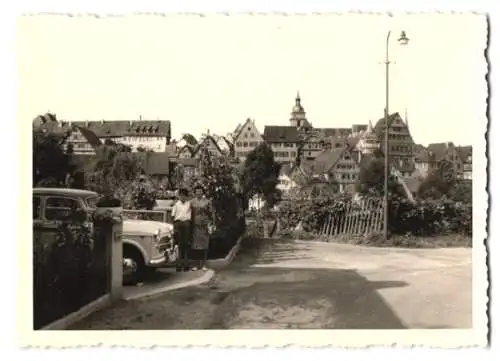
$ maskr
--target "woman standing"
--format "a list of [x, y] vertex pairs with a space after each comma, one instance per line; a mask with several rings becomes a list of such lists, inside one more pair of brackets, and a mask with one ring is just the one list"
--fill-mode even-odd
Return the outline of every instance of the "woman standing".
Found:
[[208, 252], [210, 236], [214, 228], [215, 216], [213, 207], [211, 201], [204, 196], [204, 188], [200, 185], [194, 186], [194, 199], [192, 199], [191, 204], [193, 223], [192, 250], [196, 252], [200, 257], [199, 267], [195, 267], [195, 269], [201, 269], [206, 271], [206, 263]]

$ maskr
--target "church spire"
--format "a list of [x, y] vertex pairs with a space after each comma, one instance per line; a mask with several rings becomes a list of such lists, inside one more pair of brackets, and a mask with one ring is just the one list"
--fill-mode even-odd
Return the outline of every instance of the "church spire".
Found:
[[409, 128], [408, 117], [407, 107], [406, 109], [405, 107], [405, 117], [404, 121], [407, 127]]

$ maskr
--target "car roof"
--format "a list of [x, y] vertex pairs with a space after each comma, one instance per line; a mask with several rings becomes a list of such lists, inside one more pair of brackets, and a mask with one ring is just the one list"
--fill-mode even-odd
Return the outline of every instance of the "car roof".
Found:
[[45, 195], [68, 196], [78, 196], [83, 197], [98, 196], [98, 193], [92, 191], [80, 189], [62, 188], [33, 188], [33, 194], [40, 195]]

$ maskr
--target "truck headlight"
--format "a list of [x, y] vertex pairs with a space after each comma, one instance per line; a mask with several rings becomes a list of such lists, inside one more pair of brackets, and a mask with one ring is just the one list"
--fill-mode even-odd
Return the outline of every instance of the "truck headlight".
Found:
[[158, 229], [155, 233], [154, 239], [156, 243], [159, 243], [161, 238], [160, 237], [160, 229]]

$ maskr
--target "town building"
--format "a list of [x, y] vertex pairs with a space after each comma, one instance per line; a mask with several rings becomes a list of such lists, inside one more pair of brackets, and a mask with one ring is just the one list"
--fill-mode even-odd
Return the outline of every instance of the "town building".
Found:
[[[400, 114], [396, 112], [388, 116], [389, 128], [388, 136], [389, 140], [389, 155], [391, 163], [403, 176], [409, 176], [414, 173], [415, 167], [413, 153], [415, 145], [409, 129], [407, 118], [407, 116], [405, 121], [401, 118]], [[385, 118], [380, 118], [375, 126], [375, 129], [382, 151], [384, 151], [385, 138]]]
[[234, 149], [235, 157], [238, 158], [240, 162], [244, 162], [248, 154], [259, 145], [265, 141], [256, 126], [255, 120], [248, 118], [243, 124], [238, 126], [233, 133], [232, 137], [232, 141], [234, 145]]
[[165, 152], [170, 143], [171, 135], [171, 126], [170, 121], [163, 120], [151, 121], [142, 119], [138, 121], [103, 121], [82, 121], [68, 122], [68, 125], [73, 129], [77, 128], [78, 130], [71, 134], [68, 143], [73, 145], [75, 153], [84, 154], [93, 153], [92, 149], [92, 145], [87, 143], [84, 135], [80, 130], [85, 129], [95, 134], [102, 142], [108, 140], [130, 146], [133, 152], [144, 151]]
[[458, 149], [458, 153], [462, 161], [463, 166], [463, 170], [461, 178], [462, 178], [466, 180], [472, 180], [472, 163], [473, 161], [472, 146], [459, 146]]

